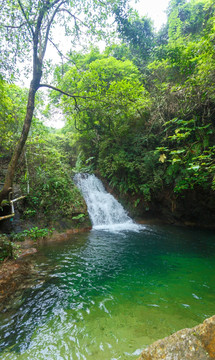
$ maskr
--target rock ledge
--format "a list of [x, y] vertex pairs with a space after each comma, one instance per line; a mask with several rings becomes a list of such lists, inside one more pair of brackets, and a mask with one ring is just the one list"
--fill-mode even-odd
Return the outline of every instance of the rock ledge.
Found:
[[170, 336], [163, 339], [155, 342], [144, 350], [143, 351], [138, 359], [139, 360], [156, 360], [160, 359], [171, 360], [204, 360], [215, 359], [215, 316], [207, 319], [201, 324], [191, 329], [187, 328], [179, 331]]

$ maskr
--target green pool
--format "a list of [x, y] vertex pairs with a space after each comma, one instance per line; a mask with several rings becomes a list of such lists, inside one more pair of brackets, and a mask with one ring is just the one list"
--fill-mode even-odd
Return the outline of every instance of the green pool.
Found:
[[32, 286], [24, 291], [19, 301], [14, 300], [0, 316], [0, 359], [28, 360], [66, 360], [97, 360], [136, 359], [145, 346], [184, 327], [192, 327], [215, 313], [215, 236], [213, 232], [166, 226], [146, 226], [138, 232], [112, 232], [93, 230], [89, 233], [73, 236], [69, 241], [42, 245], [34, 258], [39, 281], [32, 280]]

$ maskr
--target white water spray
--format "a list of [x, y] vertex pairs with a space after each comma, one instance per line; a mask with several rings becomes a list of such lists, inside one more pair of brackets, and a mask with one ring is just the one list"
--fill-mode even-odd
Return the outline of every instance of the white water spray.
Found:
[[102, 183], [95, 175], [83, 174], [76, 174], [74, 180], [76, 184], [82, 193], [87, 205], [89, 215], [92, 221], [93, 229], [99, 229], [112, 231], [129, 230], [138, 231], [143, 227], [133, 222], [120, 203], [110, 194], [106, 191]]

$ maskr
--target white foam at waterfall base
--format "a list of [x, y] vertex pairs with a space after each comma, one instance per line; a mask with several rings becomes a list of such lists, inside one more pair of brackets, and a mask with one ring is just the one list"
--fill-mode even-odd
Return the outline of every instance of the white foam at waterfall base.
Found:
[[102, 183], [95, 175], [85, 174], [75, 174], [74, 180], [76, 184], [82, 193], [87, 205], [89, 215], [93, 225], [93, 229], [99, 230], [116, 231], [138, 231], [144, 227], [137, 224], [129, 217], [124, 209], [120, 203], [109, 193], [105, 189]]

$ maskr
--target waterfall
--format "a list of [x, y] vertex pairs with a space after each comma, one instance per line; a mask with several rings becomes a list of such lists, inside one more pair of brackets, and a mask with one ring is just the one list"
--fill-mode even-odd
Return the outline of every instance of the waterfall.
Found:
[[80, 190], [87, 204], [88, 212], [92, 222], [93, 228], [99, 230], [99, 229], [106, 230], [114, 231], [125, 230], [129, 230], [138, 231], [141, 227], [141, 226], [133, 222], [133, 220], [129, 217], [124, 209], [120, 203], [109, 193], [105, 189], [102, 183], [95, 175], [85, 174], [75, 174], [74, 180], [77, 186]]

